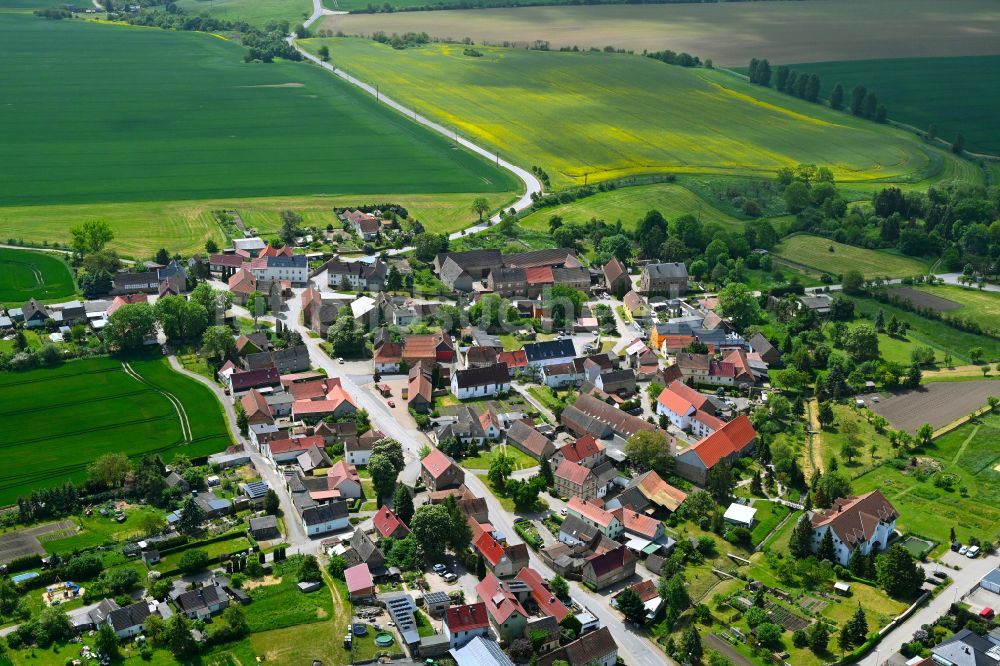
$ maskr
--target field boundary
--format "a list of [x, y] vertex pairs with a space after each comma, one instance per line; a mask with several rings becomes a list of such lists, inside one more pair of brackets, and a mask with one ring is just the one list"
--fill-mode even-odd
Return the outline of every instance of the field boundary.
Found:
[[192, 432], [186, 412], [180, 400], [167, 391], [163, 390], [144, 378], [129, 365], [126, 361], [122, 361], [122, 367], [126, 374], [140, 382], [150, 387], [168, 399], [174, 407], [181, 425], [182, 435], [182, 444], [188, 444], [193, 442]]

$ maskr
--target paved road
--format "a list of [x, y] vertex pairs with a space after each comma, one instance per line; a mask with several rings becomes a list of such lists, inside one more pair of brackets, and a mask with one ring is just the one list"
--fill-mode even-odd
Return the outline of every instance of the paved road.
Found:
[[[368, 391], [362, 389], [343, 371], [343, 367], [328, 357], [320, 347], [321, 340], [309, 336], [307, 328], [299, 323], [301, 308], [300, 289], [296, 289], [281, 317], [287, 325], [300, 333], [309, 350], [311, 363], [315, 366], [325, 369], [330, 377], [338, 377], [359, 408], [368, 410], [372, 424], [387, 436], [401, 442], [409, 469], [417, 462], [419, 448], [427, 442], [422, 434], [404, 427], [397, 422], [384, 403]], [[603, 625], [609, 627], [619, 644], [621, 657], [631, 666], [658, 666], [665, 663], [673, 664], [661, 650], [642, 636], [625, 626], [618, 614], [609, 607], [605, 597], [592, 592], [572, 582], [573, 598], [597, 617]], [[466, 474], [466, 485], [477, 495], [486, 499], [491, 522], [507, 535], [510, 544], [522, 543], [513, 528], [515, 516], [505, 510], [479, 477], [474, 474]], [[534, 552], [529, 551], [531, 565], [549, 580], [555, 575]]]
[[[960, 286], [969, 286], [962, 284], [959, 280], [964, 274], [955, 272], [956, 273], [940, 273], [935, 275], [939, 280], [943, 280], [945, 284]], [[843, 288], [841, 284], [806, 288], [806, 293], [812, 293], [824, 291], [839, 291]], [[982, 288], [983, 291], [996, 292], [1000, 292], [1000, 285], [985, 283]], [[884, 281], [888, 285], [898, 285], [902, 284], [902, 278], [895, 278]], [[974, 284], [968, 288], [978, 288]]]
[[222, 404], [231, 430], [236, 440], [242, 442], [251, 459], [261, 476], [278, 495], [285, 520], [286, 536], [290, 551], [301, 553], [315, 553], [319, 551], [319, 541], [314, 541], [307, 536], [299, 520], [290, 496], [285, 485], [283, 475], [276, 471], [262, 455], [256, 451], [252, 444], [241, 435], [236, 424], [236, 415], [232, 401], [217, 384], [200, 375], [190, 372], [182, 367], [176, 356], [170, 354], [168, 358], [173, 369], [209, 387], [216, 395]]
[[914, 633], [924, 625], [932, 622], [946, 613], [951, 604], [958, 600], [975, 585], [988, 572], [998, 566], [998, 555], [986, 556], [971, 560], [950, 551], [940, 558], [947, 564], [960, 566], [961, 570], [957, 571], [951, 568], [939, 567], [932, 563], [924, 565], [926, 572], [932, 573], [939, 568], [947, 572], [954, 582], [951, 586], [918, 610], [905, 621], [883, 637], [876, 649], [857, 663], [863, 666], [881, 666], [887, 662], [891, 655], [899, 650], [903, 643], [910, 641]]

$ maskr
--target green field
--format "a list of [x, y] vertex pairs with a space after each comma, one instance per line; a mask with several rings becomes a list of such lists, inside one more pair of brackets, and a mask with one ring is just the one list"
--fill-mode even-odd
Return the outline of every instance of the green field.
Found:
[[75, 292], [75, 287], [72, 275], [68, 267], [61, 257], [53, 254], [0, 248], [0, 304], [22, 304], [30, 298], [51, 302], [72, 297]]
[[1000, 293], [952, 285], [916, 285], [915, 289], [958, 303], [962, 306], [946, 312], [950, 316], [974, 317], [982, 326], [995, 330], [1000, 330]]
[[780, 167], [804, 163], [830, 166], [839, 182], [923, 180], [943, 170], [954, 157], [925, 146], [907, 134], [755, 86], [718, 71], [675, 67], [637, 56], [596, 53], [569, 53], [481, 47], [482, 57], [466, 56], [462, 45], [432, 44], [400, 51], [367, 39], [308, 39], [303, 44], [312, 51], [328, 45], [333, 63], [446, 125], [524, 165], [539, 165], [548, 172], [553, 188], [651, 172], [771, 175]]
[[[178, 451], [194, 458], [220, 451], [232, 442], [220, 405], [208, 388], [172, 371], [164, 358], [128, 360], [129, 366], [146, 381], [140, 381], [127, 373], [118, 359], [102, 357], [68, 362], [56, 368], [19, 373], [0, 373], [0, 426], [8, 435], [1, 446], [6, 459], [19, 461], [16, 469], [9, 470], [0, 483], [0, 505], [9, 504], [26, 491], [66, 480], [80, 481], [85, 478], [87, 465], [104, 452], [124, 452], [131, 456], [159, 452], [167, 461]], [[168, 392], [179, 401], [180, 409], [160, 391]], [[183, 413], [185, 425], [183, 429], [179, 410]]]
[[111, 245], [119, 252], [136, 257], [149, 257], [162, 247], [185, 254], [204, 251], [204, 242], [210, 238], [224, 244], [222, 232], [212, 214], [212, 210], [238, 210], [246, 224], [265, 234], [276, 233], [280, 226], [279, 212], [290, 208], [303, 216], [303, 225], [324, 227], [328, 224], [341, 225], [333, 212], [333, 206], [357, 206], [362, 204], [391, 202], [401, 204], [430, 231], [451, 232], [473, 223], [476, 218], [470, 210], [470, 202], [478, 196], [485, 196], [495, 208], [509, 204], [513, 197], [510, 193], [492, 193], [327, 195], [180, 201], [163, 201], [104, 204], [85, 204], [0, 207], [0, 239], [12, 238], [29, 239], [36, 242], [67, 243], [71, 240], [69, 229], [83, 219], [104, 219], [112, 228], [116, 237]]
[[179, 0], [176, 5], [186, 12], [197, 15], [207, 14], [215, 18], [230, 20], [240, 20], [257, 25], [262, 25], [270, 21], [287, 21], [294, 26], [308, 17], [312, 11], [312, 4], [307, 0]]
[[[572, 6], [510, 7], [530, 0], [503, 0], [497, 9], [340, 16], [327, 17], [321, 27], [334, 33], [369, 35], [377, 30], [401, 34], [411, 31], [457, 40], [469, 37], [476, 43], [528, 45], [539, 39], [550, 43], [552, 48], [577, 46], [581, 48], [612, 46], [637, 52], [668, 49], [713, 59], [716, 65], [731, 67], [746, 66], [752, 57], [769, 58], [772, 64], [886, 58], [984, 55], [1000, 54], [996, 36], [1000, 20], [992, 0], [950, 0], [945, 7], [935, 0], [812, 0], [805, 2], [670, 2], [663, 4], [598, 5], [574, 0]], [[401, 6], [436, 4], [436, 0], [388, 0], [388, 5]], [[379, 0], [346, 0], [351, 8], [386, 4]]]
[[[1000, 472], [996, 468], [1000, 458], [1000, 414], [982, 417], [978, 423], [965, 425], [935, 440], [929, 448], [917, 455], [931, 457], [940, 463], [940, 470], [922, 480], [914, 473], [901, 471], [889, 465], [884, 465], [856, 479], [852, 489], [857, 493], [879, 488], [900, 512], [898, 527], [905, 532], [911, 532], [939, 541], [939, 549], [947, 547], [950, 527], [955, 527], [958, 538], [964, 542], [972, 535], [984, 540], [996, 538], [1000, 519]], [[935, 478], [943, 475], [955, 479], [953, 490], [949, 490], [935, 485]], [[964, 486], [967, 496], [960, 491]]]
[[670, 183], [656, 184], [619, 188], [615, 190], [601, 193], [563, 205], [539, 210], [521, 219], [519, 224], [530, 229], [549, 231], [548, 220], [555, 215], [561, 216], [565, 223], [584, 223], [595, 217], [611, 224], [621, 219], [624, 228], [633, 230], [646, 212], [654, 209], [660, 211], [668, 221], [687, 214], [698, 216], [704, 224], [715, 223], [732, 228], [742, 228], [743, 221], [718, 210], [682, 185]]
[[927, 263], [919, 259], [877, 250], [872, 250], [844, 244], [823, 237], [804, 234], [789, 237], [774, 248], [774, 254], [792, 263], [833, 275], [839, 275], [848, 270], [859, 270], [866, 278], [883, 277], [901, 277], [925, 274], [929, 267]]
[[1000, 101], [1000, 56], [918, 58], [805, 63], [791, 66], [795, 71], [818, 74], [822, 83], [822, 95], [826, 98], [837, 83], [841, 83], [847, 93], [857, 85], [863, 85], [876, 92], [881, 103], [886, 105], [891, 119], [925, 130], [932, 124], [936, 125], [938, 136], [950, 142], [960, 133], [964, 136], [968, 150], [1000, 154], [1000, 129], [995, 121], [995, 109]]
[[[388, 191], [400, 194], [510, 192], [518, 188], [511, 175], [376, 103], [367, 95], [315, 67], [294, 63], [246, 64], [241, 46], [208, 34], [68, 21], [45, 21], [25, 14], [0, 14], [0, 84], [9, 102], [0, 107], [0, 143], [5, 149], [0, 168], [0, 198], [5, 206], [31, 206], [329, 194], [377, 195]], [[184, 239], [187, 230], [171, 228], [167, 233]], [[58, 240], [59, 230], [44, 229], [49, 240]], [[11, 235], [12, 228], [0, 223], [0, 237]]]

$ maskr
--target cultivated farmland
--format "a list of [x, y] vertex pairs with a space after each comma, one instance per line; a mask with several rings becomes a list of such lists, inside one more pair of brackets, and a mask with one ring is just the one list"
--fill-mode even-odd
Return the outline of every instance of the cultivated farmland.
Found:
[[952, 285], [920, 285], [914, 289], [925, 299], [933, 299], [954, 304], [947, 311], [949, 315], [956, 316], [972, 317], [987, 329], [1000, 330], [1000, 293]]
[[790, 237], [778, 245], [774, 250], [775, 254], [790, 263], [833, 275], [839, 275], [848, 270], [859, 270], [865, 278], [913, 276], [926, 273], [928, 269], [926, 262], [913, 258], [882, 251], [866, 249], [840, 243], [823, 237], [803, 234]]
[[240, 20], [257, 25], [262, 25], [270, 21], [287, 21], [293, 26], [308, 17], [312, 11], [312, 4], [307, 0], [179, 0], [176, 4], [186, 12], [197, 15], [207, 14], [215, 18], [230, 20]]
[[[350, 34], [425, 32], [433, 36], [461, 39], [469, 37], [476, 42], [529, 44], [537, 40], [549, 41], [552, 46], [606, 47], [655, 51], [666, 49], [688, 52], [726, 66], [745, 66], [752, 57], [769, 58], [772, 63], [939, 56], [1000, 55], [1000, 17], [992, 0], [952, 0], [946, 4], [930, 0], [811, 0], [807, 2], [740, 2], [563, 6], [443, 12], [405, 12], [327, 17], [322, 27]], [[351, 0], [364, 6], [367, 0]]]
[[71, 272], [60, 256], [44, 253], [0, 248], [0, 304], [14, 304], [19, 306], [31, 298], [49, 302], [71, 297], [75, 292], [75, 286]]
[[896, 428], [912, 433], [922, 424], [927, 423], [938, 429], [986, 405], [987, 398], [994, 395], [1000, 397], [1000, 384], [992, 380], [975, 380], [958, 382], [937, 382], [924, 385], [917, 389], [902, 391], [883, 398], [876, 402], [866, 398], [866, 403], [875, 412], [884, 417]]
[[961, 304], [937, 294], [932, 294], [910, 287], [891, 288], [888, 293], [892, 295], [905, 300], [911, 305], [916, 308], [932, 310], [938, 312], [947, 312], [955, 310], [961, 307]]
[[650, 172], [771, 175], [779, 167], [805, 163], [829, 165], [839, 182], [922, 180], [941, 171], [954, 157], [926, 147], [906, 134], [749, 84], [723, 72], [670, 66], [637, 56], [596, 53], [562, 53], [508, 49], [481, 49], [482, 57], [468, 57], [461, 45], [435, 44], [400, 51], [372, 41], [340, 38], [306, 40], [303, 45], [314, 51], [328, 45], [334, 62], [362, 80], [379, 85], [381, 90], [522, 164], [537, 164], [549, 173], [554, 188]]
[[520, 224], [526, 228], [548, 231], [548, 220], [555, 215], [561, 216], [568, 223], [583, 223], [595, 217], [611, 224], [620, 219], [626, 229], [634, 229], [638, 221], [647, 212], [654, 209], [659, 211], [669, 220], [688, 214], [698, 216], [704, 224], [714, 223], [731, 228], [741, 228], [744, 222], [719, 210], [681, 185], [670, 183], [656, 184], [619, 188], [615, 190], [601, 193], [563, 205], [539, 210], [521, 219]]
[[839, 81], [848, 92], [856, 85], [863, 85], [876, 92], [889, 111], [890, 118], [925, 131], [932, 124], [936, 126], [938, 136], [950, 142], [959, 134], [963, 134], [968, 150], [1000, 154], [1000, 130], [995, 119], [995, 110], [1000, 100], [1000, 56], [971, 56], [950, 58], [915, 58], [811, 63], [791, 66], [797, 71], [818, 74], [822, 83], [822, 94], [825, 98]]
[[129, 360], [127, 369], [118, 358], [94, 358], [68, 362], [54, 369], [0, 374], [0, 429], [8, 435], [1, 447], [6, 460], [19, 460], [16, 469], [8, 469], [0, 482], [0, 505], [9, 504], [25, 492], [65, 480], [79, 481], [85, 478], [87, 465], [105, 452], [123, 452], [133, 456], [157, 452], [167, 461], [180, 451], [193, 458], [220, 451], [232, 442], [220, 405], [209, 389], [171, 370], [163, 358]]
[[517, 189], [513, 176], [386, 109], [361, 92], [314, 67], [296, 63], [244, 64], [242, 47], [208, 34], [68, 21], [47, 21], [25, 14], [0, 14], [0, 85], [8, 102], [0, 107], [0, 145], [4, 145], [4, 159], [0, 163], [0, 197], [5, 205], [71, 204], [326, 194], [505, 192]]

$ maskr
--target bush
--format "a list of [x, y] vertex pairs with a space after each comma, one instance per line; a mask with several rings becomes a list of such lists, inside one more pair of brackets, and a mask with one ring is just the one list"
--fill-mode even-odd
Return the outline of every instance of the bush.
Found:
[[180, 570], [187, 572], [194, 571], [206, 567], [209, 561], [209, 556], [206, 550], [193, 549], [184, 552], [179, 559], [178, 566]]

